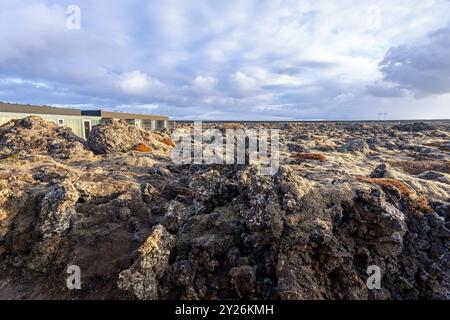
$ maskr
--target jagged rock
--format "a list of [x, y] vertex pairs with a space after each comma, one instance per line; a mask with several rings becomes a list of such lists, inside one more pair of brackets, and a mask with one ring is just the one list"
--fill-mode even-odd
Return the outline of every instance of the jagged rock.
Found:
[[365, 140], [368, 145], [370, 150], [374, 151], [378, 151], [378, 147], [381, 144], [379, 139], [375, 138], [369, 138]]
[[76, 189], [70, 181], [66, 180], [61, 183], [53, 187], [43, 198], [40, 207], [40, 211], [37, 223], [37, 233], [40, 239], [31, 249], [31, 252], [26, 265], [30, 269], [42, 272], [46, 272], [49, 264], [56, 259], [55, 254], [59, 247], [62, 240], [62, 235], [66, 230], [70, 228], [72, 219], [76, 214], [75, 206], [80, 196]]
[[336, 149], [336, 144], [332, 142], [328, 141], [326, 141], [315, 145], [314, 149], [325, 152], [334, 152]]
[[449, 202], [441, 201], [435, 201], [431, 204], [433, 204], [433, 207], [436, 213], [442, 217], [443, 217], [447, 224], [447, 228], [449, 228], [450, 226], [450, 204]]
[[288, 143], [287, 146], [289, 152], [300, 152], [304, 153], [309, 152], [309, 149], [302, 145], [303, 144], [295, 143]]
[[93, 151], [98, 154], [105, 154], [119, 152], [127, 152], [134, 149], [140, 144], [144, 144], [156, 153], [167, 152], [172, 148], [163, 141], [169, 137], [161, 133], [154, 132], [136, 127], [128, 124], [126, 121], [114, 119], [103, 119], [97, 126], [93, 127], [92, 131], [88, 139], [88, 144]]
[[191, 208], [182, 204], [182, 203], [173, 200], [169, 202], [169, 203], [165, 217], [165, 226], [168, 231], [172, 233], [176, 233], [181, 226], [186, 222], [193, 213]]
[[359, 152], [364, 153], [364, 154], [369, 152], [369, 147], [367, 143], [363, 140], [359, 139], [353, 139], [355, 140], [351, 140], [344, 145], [338, 148], [338, 151], [343, 152]]
[[444, 143], [439, 146], [439, 148], [447, 152], [450, 152], [450, 142], [446, 142], [448, 143]]
[[10, 182], [6, 180], [0, 180], [0, 244], [1, 248], [0, 251], [6, 251], [2, 244], [6, 235], [10, 232], [13, 225], [15, 219], [21, 212], [30, 200], [27, 194], [23, 191], [23, 184]]
[[59, 158], [70, 158], [76, 155], [81, 156], [89, 154], [84, 141], [73, 133], [70, 128], [57, 126], [55, 123], [45, 121], [41, 118], [36, 116], [30, 116], [25, 118], [17, 120], [12, 120], [0, 127], [0, 147], [1, 153], [8, 154], [18, 154], [22, 151], [24, 157], [31, 153], [46, 153]]
[[[280, 168], [274, 176], [260, 176], [256, 165], [174, 165], [164, 152], [160, 158], [156, 149], [149, 153], [129, 151], [123, 154], [111, 153], [76, 160], [57, 158], [45, 153], [13, 161], [0, 159], [0, 265], [5, 283], [14, 284], [14, 293], [0, 286], [0, 298], [93, 299], [444, 299], [450, 298], [449, 261], [449, 211], [450, 187], [445, 181], [449, 155], [439, 148], [443, 139], [434, 137], [431, 130], [412, 135], [378, 124], [311, 124], [291, 124], [279, 139], [287, 144], [297, 144], [299, 137], [306, 137], [300, 144], [312, 149], [323, 143], [339, 146], [348, 144], [346, 153], [302, 154], [304, 158], [322, 156], [325, 161], [291, 161], [293, 156], [281, 147]], [[73, 264], [79, 266], [82, 274], [82, 290], [67, 291], [65, 284], [66, 267]], [[367, 283], [369, 266], [379, 267], [382, 275], [380, 290], [369, 290]], [[400, 152], [406, 146], [420, 146], [430, 159], [423, 161], [410, 160], [411, 152]], [[370, 152], [364, 145], [353, 141], [373, 142], [377, 152]], [[270, 128], [272, 124], [248, 124], [249, 128]], [[392, 150], [383, 147], [387, 141], [392, 144]], [[204, 124], [206, 129], [217, 124]]]
[[387, 165], [385, 164], [380, 164], [373, 170], [370, 176], [372, 178], [384, 178], [386, 174], [387, 170]]
[[168, 265], [170, 252], [173, 245], [174, 237], [167, 232], [163, 226], [157, 224], [153, 229], [151, 234], [142, 246], [138, 250], [139, 254], [138, 258], [129, 269], [123, 271], [119, 274], [117, 284], [120, 289], [127, 291], [138, 299], [153, 300], [159, 298], [158, 289], [158, 280], [163, 276], [164, 272]]
[[419, 178], [427, 180], [431, 180], [438, 181], [443, 183], [450, 184], [450, 175], [441, 172], [433, 171], [426, 171], [418, 175], [418, 179]]
[[237, 183], [230, 181], [227, 177], [217, 170], [206, 170], [206, 171], [195, 174], [190, 177], [189, 185], [188, 186], [194, 197], [194, 211], [197, 213], [203, 213], [212, 211], [216, 207], [224, 204], [232, 199], [238, 192]]
[[432, 135], [435, 137], [444, 138], [448, 137], [448, 133], [442, 130], [437, 130], [433, 131]]
[[411, 124], [401, 124], [393, 126], [393, 129], [400, 131], [404, 131], [408, 132], [409, 131], [416, 132], [433, 130], [436, 128], [435, 127], [424, 122], [415, 122]]
[[231, 280], [231, 284], [233, 284], [240, 298], [244, 298], [254, 293], [256, 284], [256, 267], [248, 266], [240, 266], [231, 269], [230, 272]]
[[69, 228], [71, 218], [76, 214], [74, 206], [79, 199], [80, 195], [71, 182], [66, 180], [55, 186], [50, 192], [46, 194], [41, 204], [41, 209], [38, 228], [44, 239], [50, 238], [53, 234], [60, 234]]

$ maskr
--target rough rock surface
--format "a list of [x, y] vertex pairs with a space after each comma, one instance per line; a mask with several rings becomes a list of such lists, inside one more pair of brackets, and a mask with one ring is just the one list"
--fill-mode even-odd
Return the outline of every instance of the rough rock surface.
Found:
[[156, 151], [162, 150], [163, 152], [169, 149], [169, 146], [163, 142], [167, 136], [156, 132], [152, 132], [133, 126], [122, 120], [112, 119], [103, 119], [100, 124], [94, 127], [88, 139], [88, 143], [91, 149], [98, 154], [102, 154], [118, 152], [126, 152], [131, 150], [140, 144], [144, 144]]
[[[170, 146], [165, 142], [159, 153], [128, 151], [114, 145], [127, 129], [123, 123], [111, 123], [100, 126], [107, 132], [119, 130], [115, 133], [99, 133], [101, 144], [112, 153], [74, 160], [61, 158], [45, 149], [14, 161], [6, 158], [0, 161], [0, 298], [37, 299], [381, 299], [450, 299], [450, 213], [449, 154], [439, 146], [446, 142], [429, 131], [400, 131], [387, 124], [276, 124], [282, 129], [280, 167], [274, 176], [259, 176], [257, 165], [175, 165], [169, 160]], [[65, 285], [68, 265], [77, 265], [81, 268], [82, 290], [68, 290]], [[380, 289], [369, 289], [366, 283], [370, 266], [380, 267], [382, 277]], [[321, 162], [307, 156], [299, 161], [298, 150], [324, 155]], [[123, 144], [129, 146], [142, 142], [156, 150], [149, 140], [141, 141], [136, 137]], [[251, 128], [269, 127], [274, 124], [254, 123]], [[438, 129], [448, 133], [448, 123]], [[207, 124], [205, 129], [219, 125]], [[404, 149], [405, 141], [412, 147]]]
[[73, 133], [70, 128], [58, 126], [53, 123], [45, 121], [41, 118], [36, 116], [31, 116], [26, 118], [17, 120], [13, 120], [0, 127], [0, 157], [13, 157], [17, 154], [21, 156], [24, 156], [30, 153], [47, 153], [60, 158], [69, 158], [76, 155], [82, 156], [88, 153], [85, 142]]
[[358, 139], [352, 139], [344, 145], [339, 148], [340, 153], [341, 152], [356, 152], [367, 153], [369, 150], [369, 146], [364, 140]]
[[415, 123], [401, 124], [397, 125], [393, 127], [393, 129], [401, 131], [414, 131], [414, 132], [431, 130], [435, 129], [435, 127], [427, 123], [423, 122], [413, 122]]
[[158, 225], [153, 228], [152, 232], [143, 245], [138, 249], [139, 257], [130, 268], [121, 272], [118, 277], [118, 287], [129, 292], [135, 297], [139, 299], [150, 299], [154, 300], [159, 298], [158, 287], [158, 281], [163, 275], [169, 263], [169, 258], [173, 243], [174, 236], [168, 233], [163, 226]]

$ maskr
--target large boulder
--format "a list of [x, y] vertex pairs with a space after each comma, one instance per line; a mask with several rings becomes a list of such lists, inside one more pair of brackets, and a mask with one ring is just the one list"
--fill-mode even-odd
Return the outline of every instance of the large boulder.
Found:
[[121, 272], [118, 277], [118, 287], [128, 292], [138, 299], [153, 300], [158, 299], [159, 295], [158, 290], [158, 279], [162, 278], [169, 263], [170, 252], [174, 241], [174, 237], [166, 231], [162, 225], [158, 225], [153, 228], [152, 232], [145, 242], [138, 250], [139, 256], [130, 268]]
[[114, 119], [103, 119], [98, 125], [93, 127], [92, 131], [88, 138], [88, 143], [91, 149], [97, 154], [107, 154], [119, 152], [126, 152], [139, 148], [137, 147], [143, 144], [151, 148], [147, 149], [155, 153], [164, 153], [169, 151], [171, 147], [167, 136], [163, 134], [139, 128], [128, 124], [126, 121]]
[[338, 148], [338, 151], [343, 152], [359, 152], [365, 154], [369, 152], [370, 151], [369, 146], [364, 140], [360, 139], [353, 139], [349, 141], [344, 145]]
[[405, 132], [409, 131], [416, 132], [433, 130], [436, 128], [435, 127], [427, 123], [423, 122], [416, 122], [412, 123], [400, 124], [393, 126], [393, 129], [400, 131], [405, 131]]
[[70, 128], [59, 126], [51, 122], [46, 121], [37, 116], [31, 116], [17, 120], [12, 120], [0, 127], [0, 149], [3, 157], [9, 157], [19, 153], [26, 155], [32, 153], [41, 153], [48, 154], [60, 158], [70, 158], [78, 154], [82, 155], [88, 152], [84, 140], [75, 135]]

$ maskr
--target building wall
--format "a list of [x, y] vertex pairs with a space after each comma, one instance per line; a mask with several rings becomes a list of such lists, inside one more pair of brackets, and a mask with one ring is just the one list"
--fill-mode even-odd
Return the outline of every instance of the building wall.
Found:
[[100, 117], [84, 116], [57, 115], [36, 114], [14, 113], [8, 113], [0, 112], [0, 126], [14, 119], [21, 119], [33, 115], [38, 116], [44, 119], [44, 120], [51, 121], [57, 124], [59, 119], [64, 119], [64, 125], [72, 129], [75, 134], [82, 138], [88, 138], [84, 136], [84, 131], [83, 120], [90, 120], [91, 124], [91, 128], [99, 123], [101, 119]]

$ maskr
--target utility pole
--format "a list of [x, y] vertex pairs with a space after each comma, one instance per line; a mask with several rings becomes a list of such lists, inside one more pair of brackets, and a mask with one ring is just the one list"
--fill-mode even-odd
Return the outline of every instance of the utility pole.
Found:
[[387, 119], [387, 114], [385, 111], [384, 113], [380, 112], [378, 114], [378, 121], [382, 121], [384, 117], [384, 121], [388, 120]]

